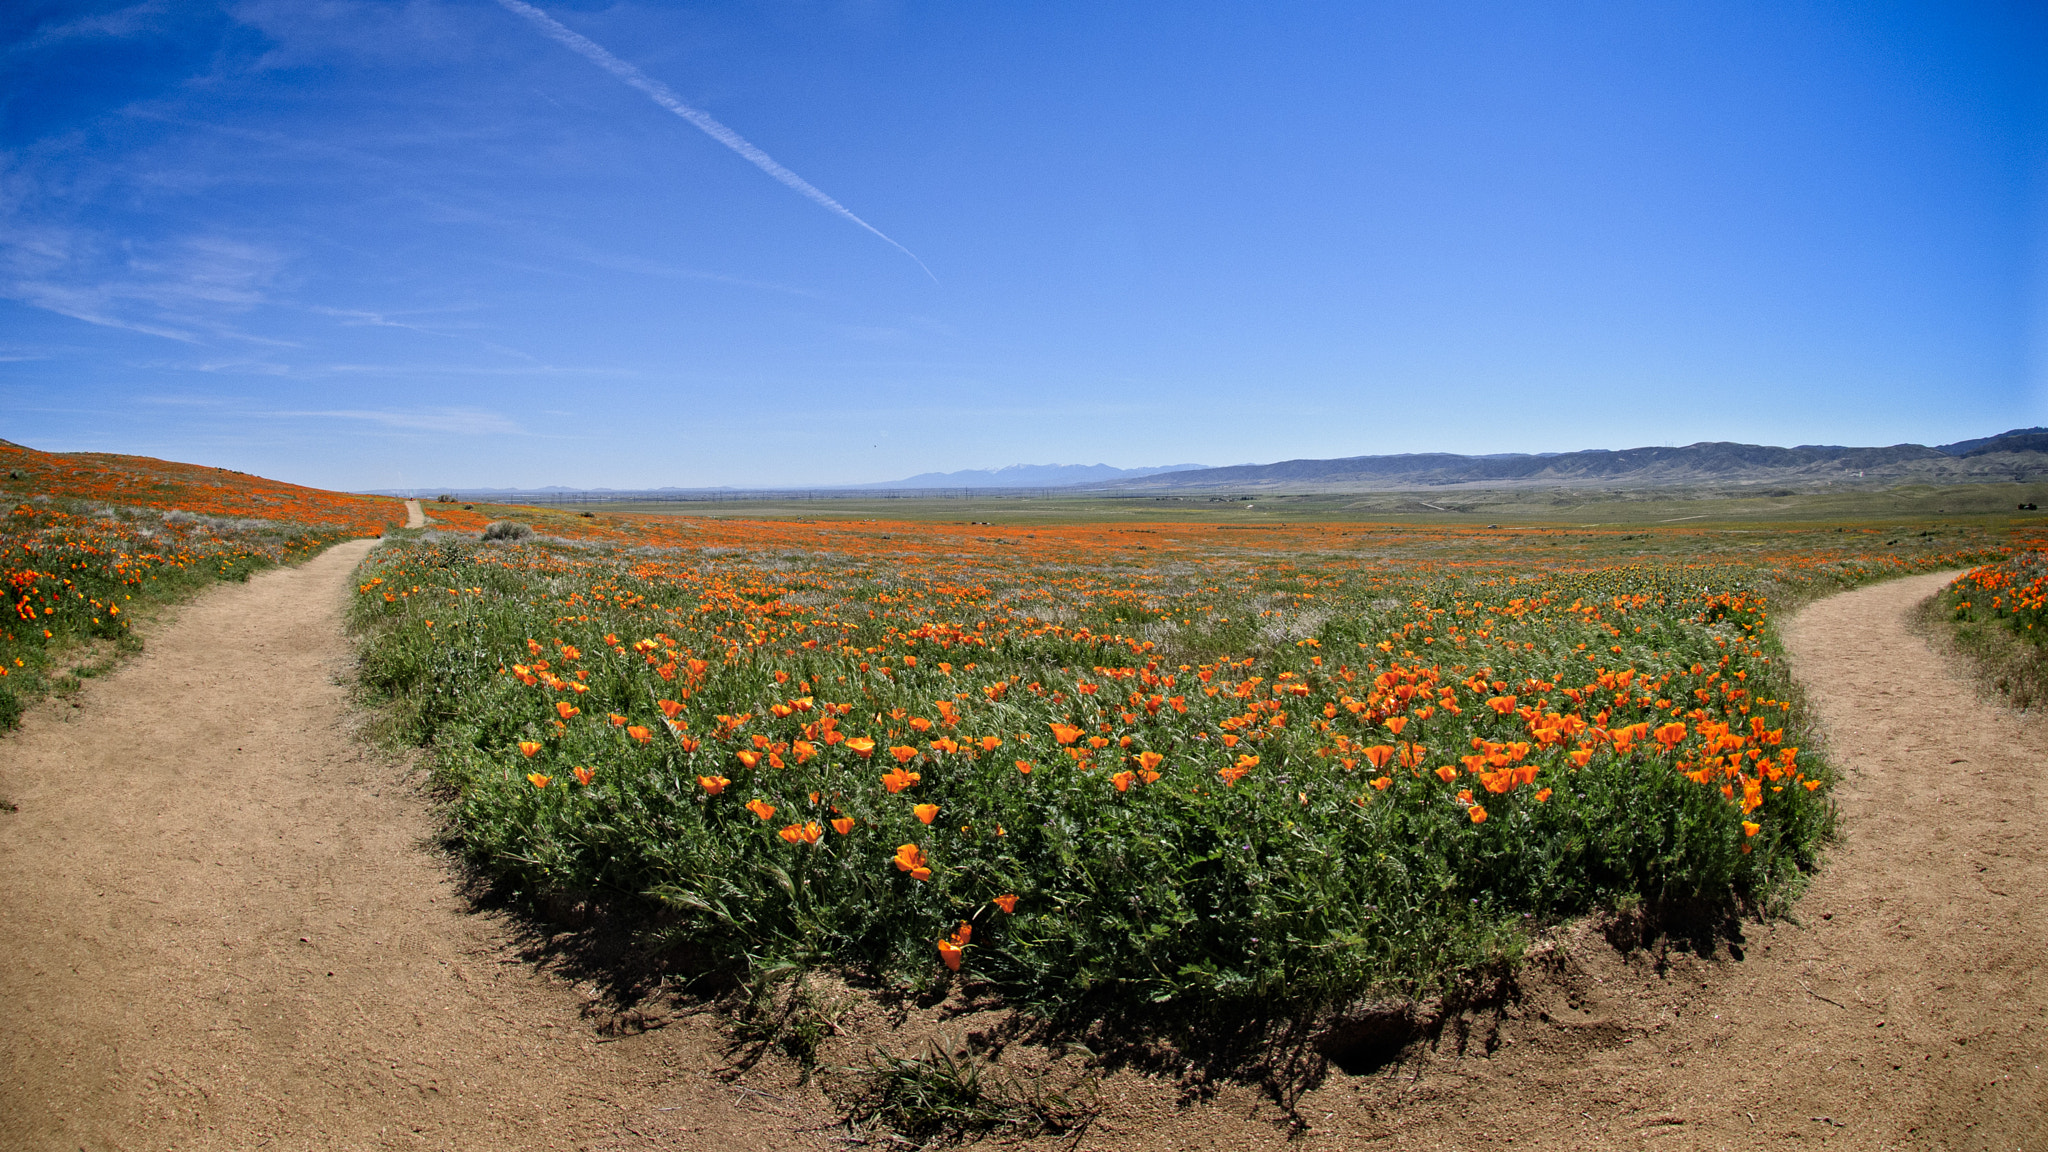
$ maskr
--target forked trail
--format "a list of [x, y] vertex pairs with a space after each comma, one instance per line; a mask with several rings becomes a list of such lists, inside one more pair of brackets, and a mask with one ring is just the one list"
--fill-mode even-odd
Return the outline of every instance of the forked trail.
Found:
[[[363, 541], [204, 595], [151, 635], [148, 652], [70, 701], [42, 705], [0, 749], [0, 852], [9, 890], [0, 904], [0, 1146], [8, 1149], [835, 1148], [821, 1099], [776, 1083], [737, 1089], [710, 1075], [725, 1057], [714, 1030], [694, 1017], [612, 1043], [583, 1016], [580, 989], [519, 959], [506, 926], [468, 909], [431, 837], [432, 819], [406, 771], [363, 748], [347, 700], [348, 651], [339, 626], [354, 567], [371, 545]], [[2047, 856], [2040, 832], [2048, 738], [2038, 721], [1985, 706], [1908, 628], [1907, 615], [1942, 579], [1923, 575], [1821, 601], [1787, 624], [1787, 640], [1847, 776], [1841, 795], [1844, 837], [1792, 923], [1751, 929], [1741, 958], [1616, 953], [1594, 934], [1576, 937], [1561, 978], [1541, 983], [1496, 1026], [1492, 1055], [1427, 1052], [1368, 1075], [1330, 1074], [1295, 1103], [1306, 1130], [1290, 1140], [1273, 1107], [1246, 1089], [1182, 1107], [1171, 1085], [1119, 1075], [1103, 1086], [1101, 1119], [1065, 1147], [1112, 1149], [1207, 1147], [2048, 1148]]]

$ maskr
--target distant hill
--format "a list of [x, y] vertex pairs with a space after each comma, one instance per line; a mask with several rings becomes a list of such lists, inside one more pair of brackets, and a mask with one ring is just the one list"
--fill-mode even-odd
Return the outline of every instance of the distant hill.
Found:
[[933, 488], [1063, 487], [1078, 485], [1098, 485], [1119, 480], [1136, 479], [1179, 471], [1208, 469], [1204, 464], [1185, 464], [1125, 469], [1104, 465], [1028, 465], [1018, 464], [992, 470], [967, 470], [945, 473], [925, 473], [899, 480], [841, 487], [866, 489]]
[[1904, 444], [1882, 447], [1806, 445], [1789, 448], [1707, 441], [1682, 447], [1651, 447], [1532, 455], [1510, 454], [1475, 456], [1441, 453], [1291, 460], [1272, 464], [1189, 470], [1111, 482], [1107, 487], [1119, 490], [1241, 489], [1246, 491], [1411, 489], [1450, 486], [1514, 487], [1527, 485], [1628, 487], [1697, 484], [1776, 484], [1808, 487], [1827, 484], [1961, 483], [2048, 477], [2048, 428], [2028, 428], [1943, 446]]

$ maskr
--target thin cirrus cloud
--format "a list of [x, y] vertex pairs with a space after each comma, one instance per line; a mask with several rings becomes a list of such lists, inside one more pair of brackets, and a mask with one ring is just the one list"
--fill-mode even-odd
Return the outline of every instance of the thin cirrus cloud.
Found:
[[659, 106], [703, 131], [707, 135], [747, 160], [774, 179], [822, 207], [860, 227], [908, 256], [937, 284], [937, 278], [917, 255], [775, 160], [710, 115], [683, 102], [671, 89], [582, 35], [559, 23], [542, 10], [520, 0], [497, 0], [503, 8], [534, 23], [545, 35], [594, 63], [647, 96]]
[[473, 409], [444, 407], [397, 410], [357, 409], [322, 410], [278, 410], [251, 414], [274, 419], [323, 419], [366, 423], [401, 431], [432, 432], [462, 435], [524, 435], [524, 430], [518, 424], [496, 413]]

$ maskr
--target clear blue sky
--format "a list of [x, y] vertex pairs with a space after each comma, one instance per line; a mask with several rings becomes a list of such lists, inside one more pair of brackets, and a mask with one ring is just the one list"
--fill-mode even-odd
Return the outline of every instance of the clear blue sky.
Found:
[[[2048, 421], [2048, 9], [2037, 3], [1233, 3], [552, 2], [529, 14], [495, 0], [162, 0], [130, 5], [18, 1], [0, 19], [0, 437], [50, 449], [134, 452], [225, 466], [327, 487], [848, 483], [1010, 463], [1218, 464], [1407, 451], [1547, 451], [1725, 439], [1769, 443], [1937, 443]], [[788, 171], [779, 179], [673, 109], [710, 116]]]

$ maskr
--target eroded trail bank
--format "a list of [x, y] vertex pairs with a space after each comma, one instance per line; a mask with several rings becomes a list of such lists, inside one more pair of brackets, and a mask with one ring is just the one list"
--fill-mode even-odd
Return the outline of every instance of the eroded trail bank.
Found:
[[347, 704], [348, 651], [339, 621], [366, 540], [204, 595], [150, 635], [146, 653], [70, 701], [46, 703], [0, 745], [0, 794], [19, 808], [0, 815], [0, 867], [9, 882], [1, 907], [0, 1148], [21, 1149], [760, 1147], [794, 1139], [791, 1121], [742, 1110], [706, 1073], [721, 1057], [713, 1036], [688, 1022], [609, 1044], [581, 1015], [578, 990], [519, 961], [502, 926], [468, 911], [435, 847], [428, 809], [403, 770], [362, 747]]

